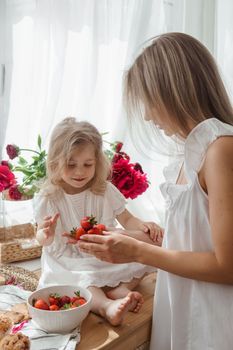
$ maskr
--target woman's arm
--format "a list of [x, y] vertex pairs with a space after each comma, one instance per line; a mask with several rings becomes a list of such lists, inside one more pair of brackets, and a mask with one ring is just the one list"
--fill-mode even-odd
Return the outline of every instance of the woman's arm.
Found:
[[84, 235], [79, 243], [80, 249], [86, 252], [93, 254], [100, 259], [116, 263], [130, 262], [134, 261], [153, 266], [177, 275], [187, 278], [203, 281], [216, 283], [233, 284], [233, 220], [233, 137], [224, 137], [216, 141], [209, 149], [203, 167], [203, 176], [209, 200], [209, 214], [214, 250], [205, 252], [175, 251], [157, 247], [123, 235], [118, 235], [115, 233], [108, 233], [104, 236], [96, 236]]

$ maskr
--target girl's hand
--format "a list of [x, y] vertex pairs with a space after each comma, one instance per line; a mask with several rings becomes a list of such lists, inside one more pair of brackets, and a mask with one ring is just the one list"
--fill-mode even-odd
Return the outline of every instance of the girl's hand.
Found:
[[160, 226], [153, 222], [142, 222], [142, 230], [146, 233], [148, 233], [152, 241], [161, 247], [164, 234], [164, 229], [160, 227]]
[[128, 236], [120, 234], [116, 231], [117, 232], [108, 232], [104, 231], [103, 235], [99, 235], [89, 234], [81, 236], [78, 242], [78, 246], [81, 251], [93, 255], [97, 258], [101, 260], [113, 263], [125, 263], [130, 262], [137, 261], [137, 258], [140, 254], [139, 250], [140, 242], [137, 240]]
[[66, 243], [69, 244], [77, 244], [77, 240], [74, 238], [72, 238], [71, 234], [66, 232], [65, 232], [61, 235], [64, 237], [68, 238]]
[[43, 245], [47, 245], [51, 244], [54, 238], [57, 221], [60, 215], [59, 212], [52, 217], [50, 216], [45, 217], [43, 223], [38, 225], [37, 236], [38, 241]]

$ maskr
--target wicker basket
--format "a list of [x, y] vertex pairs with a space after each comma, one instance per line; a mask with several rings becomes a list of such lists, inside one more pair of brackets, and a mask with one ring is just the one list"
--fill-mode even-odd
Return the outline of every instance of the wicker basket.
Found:
[[30, 223], [25, 223], [27, 224], [22, 224], [9, 227], [11, 228], [6, 228], [0, 227], [0, 263], [6, 263], [18, 261], [28, 260], [39, 257], [41, 256], [42, 248], [36, 240], [35, 237], [35, 230], [34, 226]]

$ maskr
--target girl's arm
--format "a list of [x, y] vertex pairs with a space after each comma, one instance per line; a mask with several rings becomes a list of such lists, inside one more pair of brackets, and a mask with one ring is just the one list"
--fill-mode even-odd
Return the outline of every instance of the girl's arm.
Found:
[[80, 249], [88, 253], [94, 254], [97, 258], [111, 262], [116, 263], [130, 262], [134, 261], [153, 266], [185, 278], [215, 283], [233, 284], [233, 219], [232, 209], [233, 207], [233, 137], [221, 137], [210, 146], [202, 169], [204, 183], [209, 201], [209, 215], [212, 234], [213, 246], [213, 251], [200, 252], [180, 251], [170, 250], [154, 246], [123, 235], [118, 235], [114, 233], [108, 233], [104, 236], [84, 235], [79, 243]]
[[147, 238], [143, 237], [143, 235], [140, 235], [140, 232], [135, 233], [135, 234], [132, 232], [128, 232], [128, 235], [133, 237], [136, 238], [139, 236], [141, 241], [142, 240], [148, 242], [151, 240], [156, 243], [156, 244], [161, 245], [163, 237], [163, 230], [160, 226], [153, 222], [145, 222], [134, 216], [126, 209], [123, 212], [116, 217], [118, 221], [122, 226], [124, 228], [129, 231], [130, 230], [135, 230], [143, 232], [145, 237], [145, 232]]

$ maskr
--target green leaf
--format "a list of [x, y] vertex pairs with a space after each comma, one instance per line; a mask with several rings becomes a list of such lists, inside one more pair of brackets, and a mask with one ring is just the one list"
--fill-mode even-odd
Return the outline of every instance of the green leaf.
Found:
[[26, 161], [23, 157], [19, 156], [18, 159], [19, 164], [22, 165], [29, 163], [27, 161], [27, 159]]
[[41, 150], [41, 146], [42, 140], [40, 135], [38, 135], [37, 143], [40, 150]]

